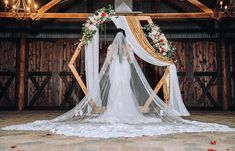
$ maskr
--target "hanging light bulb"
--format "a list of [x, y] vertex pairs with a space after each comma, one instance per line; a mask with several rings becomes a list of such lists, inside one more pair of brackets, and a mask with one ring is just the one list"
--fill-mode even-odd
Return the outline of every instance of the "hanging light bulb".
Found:
[[4, 0], [5, 5], [7, 6], [9, 3], [9, 1], [8, 0]]
[[224, 5], [223, 4], [223, 1], [220, 1], [220, 6]]
[[12, 8], [13, 9], [15, 10], [16, 9], [16, 5], [13, 5]]
[[34, 9], [37, 10], [38, 8], [38, 6], [35, 2], [34, 7]]
[[224, 7], [225, 11], [229, 8], [228, 7], [226, 4]]

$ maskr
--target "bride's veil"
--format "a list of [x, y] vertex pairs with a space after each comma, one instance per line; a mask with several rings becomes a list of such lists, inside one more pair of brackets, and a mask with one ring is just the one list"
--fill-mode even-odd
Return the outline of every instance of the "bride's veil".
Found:
[[88, 119], [99, 117], [107, 108], [107, 104], [110, 88], [111, 81], [109, 76], [110, 66], [113, 57], [119, 57], [120, 64], [123, 60], [123, 57], [127, 57], [130, 65], [131, 70], [130, 85], [135, 97], [137, 102], [135, 102], [140, 111], [138, 112], [142, 112], [141, 109], [149, 98], [151, 102], [147, 110], [142, 113], [146, 116], [160, 119], [165, 122], [176, 123], [182, 123], [183, 120], [179, 117], [175, 115], [178, 114], [173, 110], [159, 97], [155, 94], [146, 79], [137, 61], [136, 60], [131, 47], [126, 40], [125, 36], [122, 32], [118, 32], [115, 37], [112, 43], [108, 48], [106, 58], [102, 67], [99, 74], [98, 78], [95, 83], [93, 88], [89, 92], [89, 94], [84, 97], [74, 108], [58, 117], [52, 120], [55, 121], [65, 121], [75, 119], [78, 121], [84, 122]]

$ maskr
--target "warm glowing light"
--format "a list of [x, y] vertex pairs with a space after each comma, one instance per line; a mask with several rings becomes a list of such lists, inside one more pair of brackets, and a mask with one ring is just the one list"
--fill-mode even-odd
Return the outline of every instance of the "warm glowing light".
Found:
[[223, 1], [220, 1], [220, 5], [223, 5]]
[[224, 8], [226, 11], [228, 7], [227, 6], [226, 4], [224, 7]]
[[9, 1], [7, 0], [4, 1], [6, 6], [7, 5], [9, 4]]
[[16, 5], [13, 5], [12, 8], [15, 9], [16, 9]]
[[34, 9], [37, 10], [38, 6], [35, 2], [34, 7]]
[[28, 0], [29, 5], [31, 2], [31, 0]]
[[30, 11], [30, 9], [31, 8], [27, 7], [27, 11]]

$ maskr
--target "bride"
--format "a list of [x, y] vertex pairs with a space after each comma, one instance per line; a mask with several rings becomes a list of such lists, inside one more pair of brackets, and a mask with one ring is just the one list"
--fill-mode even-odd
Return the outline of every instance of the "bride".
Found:
[[107, 123], [137, 123], [151, 121], [151, 122], [155, 121], [156, 122], [161, 119], [154, 119], [148, 118], [143, 116], [143, 114], [139, 112], [138, 107], [139, 105], [132, 91], [130, 83], [131, 81], [131, 67], [130, 65], [132, 60], [133, 54], [131, 47], [126, 41], [125, 37], [126, 37], [124, 29], [117, 29], [115, 37], [112, 43], [108, 48], [108, 56], [110, 56], [108, 62], [110, 65], [109, 73], [108, 73], [110, 81], [110, 88], [108, 96], [107, 109], [101, 116], [95, 119], [88, 121], [93, 121]]
[[[174, 110], [159, 97], [155, 94], [146, 79], [134, 56], [131, 45], [127, 42], [125, 37], [126, 35], [124, 29], [118, 29], [112, 44], [108, 47], [107, 56], [103, 65], [100, 71], [98, 79], [96, 79], [92, 89], [89, 92], [73, 109], [51, 120], [40, 120], [30, 123], [18, 125], [14, 125], [2, 128], [4, 130], [33, 130], [50, 131], [54, 133], [61, 134], [68, 136], [95, 137], [107, 138], [116, 137], [121, 137], [150, 136], [174, 133], [193, 132], [220, 131], [233, 131], [235, 130], [224, 125], [185, 120], [178, 116], [178, 112]], [[183, 103], [179, 108], [186, 113], [188, 112]], [[146, 106], [146, 100], [150, 103]]]

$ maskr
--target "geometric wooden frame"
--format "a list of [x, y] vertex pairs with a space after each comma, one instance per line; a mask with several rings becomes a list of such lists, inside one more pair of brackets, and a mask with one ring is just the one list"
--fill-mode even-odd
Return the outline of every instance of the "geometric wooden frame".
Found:
[[[89, 93], [86, 86], [80, 76], [74, 65], [75, 62], [84, 45], [84, 36], [83, 36], [80, 41], [71, 58], [68, 65], [70, 69], [76, 80], [80, 86], [85, 95], [89, 97], [89, 102], [88, 102], [91, 107], [93, 112], [98, 113], [102, 112], [104, 109], [97, 106], [89, 94]], [[148, 108], [153, 100], [154, 97], [163, 85], [164, 98], [165, 102], [168, 102], [169, 100], [169, 67], [167, 67], [163, 76], [156, 86], [154, 90], [152, 95], [147, 99], [145, 104], [143, 105], [145, 106], [140, 106], [139, 109], [142, 112], [147, 112], [148, 110]], [[138, 16], [138, 18], [141, 22], [141, 20], [145, 20], [150, 24], [154, 23], [153, 22], [150, 16]]]

